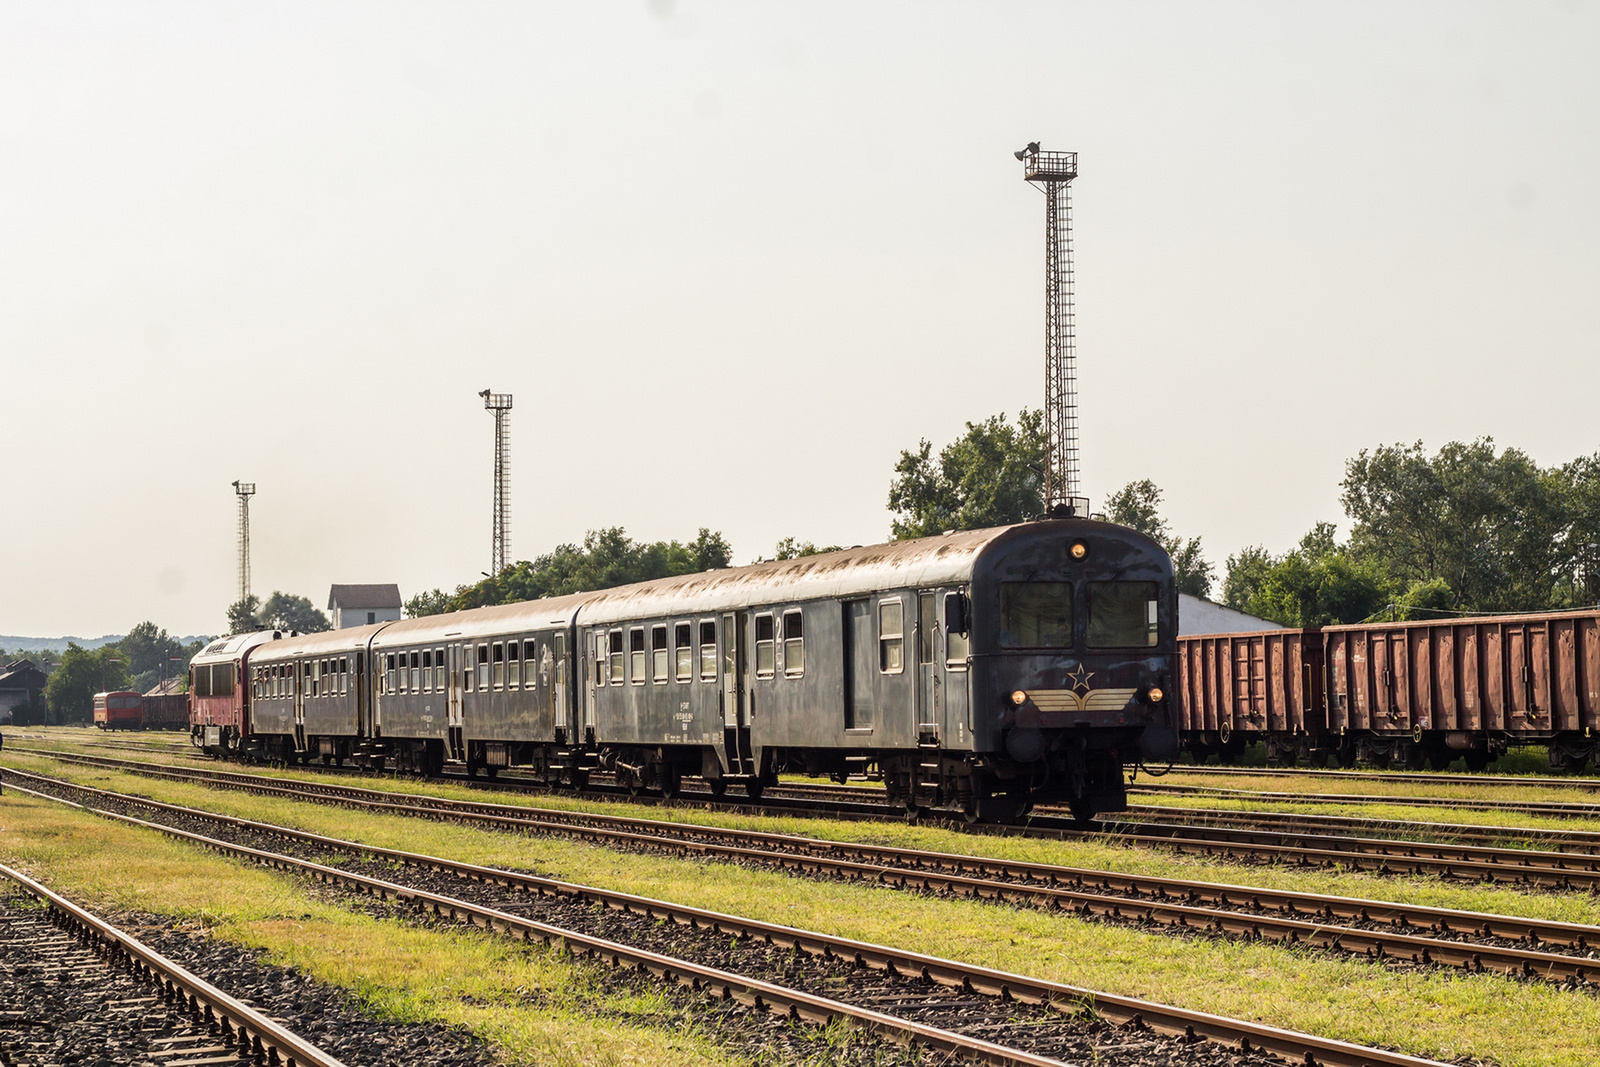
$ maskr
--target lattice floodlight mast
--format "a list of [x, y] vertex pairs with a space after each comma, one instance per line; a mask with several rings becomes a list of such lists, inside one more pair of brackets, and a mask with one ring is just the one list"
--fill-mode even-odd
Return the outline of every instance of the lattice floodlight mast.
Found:
[[487, 389], [478, 393], [484, 400], [486, 410], [493, 412], [495, 421], [494, 483], [493, 494], [492, 560], [490, 574], [495, 577], [508, 565], [510, 549], [509, 490], [509, 412], [512, 407], [512, 394], [496, 394]]
[[238, 534], [237, 538], [238, 556], [239, 601], [243, 601], [250, 595], [251, 585], [250, 560], [249, 505], [250, 498], [256, 491], [255, 483], [247, 483], [235, 480], [232, 484], [235, 489], [239, 507], [238, 516]]
[[1088, 515], [1088, 500], [1080, 494], [1070, 193], [1070, 183], [1077, 175], [1077, 153], [1043, 151], [1035, 141], [1013, 155], [1025, 164], [1025, 180], [1040, 187], [1046, 196], [1046, 355], [1045, 410], [1048, 442], [1043, 503], [1046, 515]]

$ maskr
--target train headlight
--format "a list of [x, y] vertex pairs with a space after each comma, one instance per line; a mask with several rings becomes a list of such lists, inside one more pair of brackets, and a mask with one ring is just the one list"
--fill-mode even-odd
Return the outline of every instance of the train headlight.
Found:
[[1087, 545], [1082, 542], [1074, 542], [1070, 548], [1070, 553], [1073, 559], [1080, 561], [1086, 558], [1088, 552]]
[[1012, 691], [1011, 698], [1012, 703], [1016, 706], [1020, 706], [1026, 702], [1027, 698], [1027, 694], [1021, 690]]
[[1151, 687], [1146, 694], [1147, 701], [1151, 704], [1158, 704], [1163, 700], [1165, 695], [1163, 690], [1158, 687]]

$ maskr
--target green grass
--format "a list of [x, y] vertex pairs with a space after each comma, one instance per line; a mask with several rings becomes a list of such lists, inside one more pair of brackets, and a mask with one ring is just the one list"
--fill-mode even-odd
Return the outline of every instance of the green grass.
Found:
[[[1472, 1055], [1511, 1065], [1588, 1065], [1600, 1060], [1600, 998], [1543, 985], [1446, 972], [1401, 972], [1316, 952], [1253, 943], [1195, 941], [1040, 912], [738, 868], [714, 863], [616, 852], [556, 838], [525, 837], [425, 821], [217, 791], [56, 764], [49, 768], [64, 777], [375, 844], [493, 865], [529, 869], [570, 880], [921, 951], [1121, 994], [1132, 995], [1443, 1059]], [[829, 823], [821, 820], [745, 819], [718, 813], [679, 811], [700, 821], [804, 831], [831, 837], [950, 849], [956, 845], [1023, 858], [1315, 890], [1594, 922], [1600, 919], [1593, 898], [1451, 885], [1425, 879], [1391, 880], [1369, 876], [1191, 862], [1144, 850], [973, 836], [898, 824]], [[483, 796], [442, 784], [429, 784], [429, 793]], [[46, 760], [25, 761], [46, 770]]]
[[465, 1028], [497, 1045], [506, 1062], [586, 1067], [737, 1062], [683, 1022], [661, 995], [604, 992], [598, 971], [539, 947], [465, 929], [444, 931], [366, 916], [323, 901], [292, 877], [232, 862], [160, 835], [10, 792], [0, 798], [0, 858], [93, 910], [134, 910], [173, 917], [212, 936], [265, 952], [267, 959], [350, 991], [378, 1016], [402, 1022], [433, 1022]]

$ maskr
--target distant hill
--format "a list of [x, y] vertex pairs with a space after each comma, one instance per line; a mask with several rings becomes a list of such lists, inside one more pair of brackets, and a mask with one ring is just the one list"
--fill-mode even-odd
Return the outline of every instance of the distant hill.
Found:
[[[85, 649], [92, 650], [121, 641], [124, 635], [109, 635], [88, 639], [72, 636], [45, 638], [0, 635], [0, 650], [23, 653], [49, 651], [64, 652], [69, 643], [74, 643]], [[186, 645], [196, 641], [209, 642], [213, 638], [206, 636], [184, 636], [176, 639]]]

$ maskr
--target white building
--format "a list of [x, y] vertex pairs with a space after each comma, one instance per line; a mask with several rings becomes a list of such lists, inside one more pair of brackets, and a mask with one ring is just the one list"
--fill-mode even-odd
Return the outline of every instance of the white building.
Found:
[[333, 629], [346, 628], [402, 619], [403, 604], [397, 584], [335, 584], [331, 586], [328, 607], [329, 615]]
[[1283, 629], [1282, 624], [1245, 613], [1203, 598], [1179, 594], [1179, 636], [1231, 633]]

